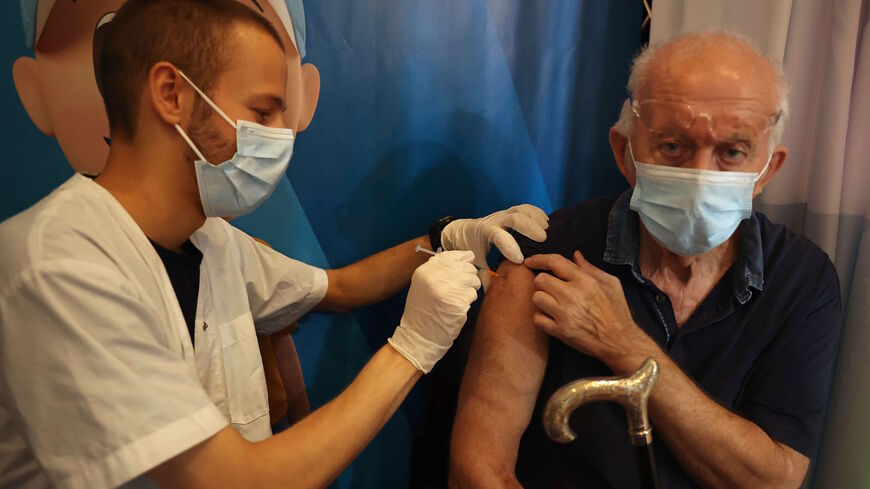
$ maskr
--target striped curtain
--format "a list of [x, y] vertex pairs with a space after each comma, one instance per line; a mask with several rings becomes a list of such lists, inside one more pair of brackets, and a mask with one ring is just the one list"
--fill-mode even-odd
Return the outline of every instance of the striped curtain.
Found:
[[870, 162], [870, 0], [782, 0], [763, 2], [752, 0], [712, 0], [701, 2], [686, 0], [657, 0], [653, 4], [651, 42], [655, 42], [680, 32], [710, 28], [732, 28], [752, 39], [772, 58], [781, 61], [791, 84], [791, 114], [783, 141], [790, 151], [787, 163], [758, 199], [757, 208], [775, 220], [808, 237], [828, 253], [838, 270], [843, 294], [844, 328], [822, 444], [814, 472], [805, 485], [818, 488], [870, 488], [870, 376], [866, 374], [870, 349]]

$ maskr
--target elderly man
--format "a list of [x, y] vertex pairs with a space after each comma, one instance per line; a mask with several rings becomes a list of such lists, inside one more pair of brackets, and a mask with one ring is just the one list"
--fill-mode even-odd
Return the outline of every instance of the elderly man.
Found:
[[546, 243], [525, 243], [526, 266], [504, 263], [484, 303], [461, 390], [451, 445], [451, 480], [453, 487], [638, 487], [635, 463], [627, 435], [625, 413], [614, 403], [585, 405], [571, 418], [577, 441], [559, 446], [544, 436], [540, 410], [554, 390], [579, 377], [629, 374], [650, 356], [658, 362], [661, 372], [648, 403], [656, 435], [657, 469], [662, 487], [798, 487], [818, 444], [839, 334], [840, 294], [836, 271], [822, 250], [751, 209], [751, 202], [783, 166], [788, 152], [779, 142], [787, 107], [785, 84], [778, 70], [746, 42], [730, 34], [687, 34], [643, 52], [635, 61], [629, 82], [630, 97], [609, 137], [617, 164], [632, 188], [616, 198], [597, 199], [552, 214]]

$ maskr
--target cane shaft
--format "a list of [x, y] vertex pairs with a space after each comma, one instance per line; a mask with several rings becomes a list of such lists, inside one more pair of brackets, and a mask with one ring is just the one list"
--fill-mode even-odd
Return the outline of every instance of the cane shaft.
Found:
[[639, 488], [644, 489], [659, 489], [656, 466], [652, 443], [647, 445], [637, 446], [633, 447], [635, 452], [640, 483]]

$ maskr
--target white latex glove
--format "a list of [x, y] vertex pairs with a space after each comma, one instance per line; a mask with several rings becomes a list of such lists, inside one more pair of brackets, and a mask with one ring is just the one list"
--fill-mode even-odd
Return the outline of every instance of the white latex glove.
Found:
[[472, 262], [475, 256], [469, 251], [448, 251], [432, 257], [414, 271], [402, 319], [389, 341], [390, 345], [424, 373], [428, 373], [449, 349], [466, 321], [466, 316], [471, 304], [477, 299], [477, 290], [481, 285]]
[[474, 264], [480, 268], [480, 277], [485, 290], [488, 286], [490, 278], [486, 257], [490, 247], [493, 243], [505, 257], [512, 262], [519, 264], [523, 263], [524, 257], [517, 242], [504, 228], [511, 228], [531, 239], [540, 242], [545, 241], [549, 218], [546, 213], [537, 207], [529, 204], [523, 204], [476, 219], [458, 219], [451, 222], [441, 232], [441, 242], [444, 250], [471, 250], [475, 256]]

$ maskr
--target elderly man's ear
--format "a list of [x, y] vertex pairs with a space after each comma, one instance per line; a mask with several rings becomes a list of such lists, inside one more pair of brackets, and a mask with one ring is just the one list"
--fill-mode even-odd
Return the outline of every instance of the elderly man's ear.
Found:
[[297, 128], [297, 132], [304, 131], [309, 125], [314, 115], [319, 98], [320, 84], [320, 78], [318, 69], [312, 64], [301, 64], [302, 96], [302, 101]]
[[618, 169], [626, 179], [633, 189], [635, 185], [635, 176], [633, 163], [629, 161], [628, 154], [628, 138], [612, 127], [609, 132], [609, 140]]
[[780, 145], [774, 149], [767, 172], [762, 177], [756, 184], [753, 194], [753, 198], [759, 195], [767, 184], [772, 178], [783, 166], [787, 158], [788, 150], [785, 146]]

